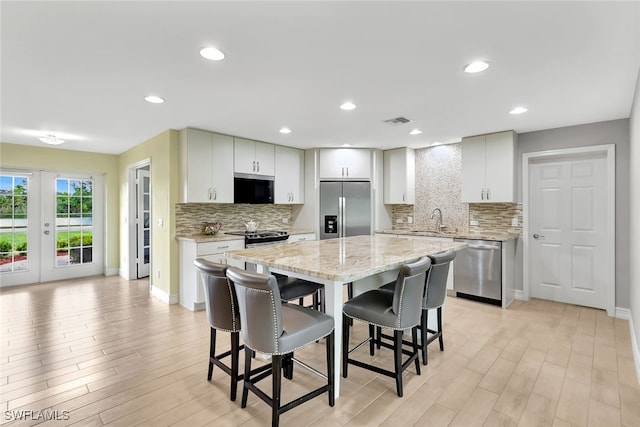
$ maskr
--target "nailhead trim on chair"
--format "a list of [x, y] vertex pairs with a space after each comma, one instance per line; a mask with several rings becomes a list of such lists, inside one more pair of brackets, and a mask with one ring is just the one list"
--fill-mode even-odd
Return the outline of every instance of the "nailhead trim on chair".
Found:
[[420, 324], [420, 322], [416, 323], [415, 325], [404, 327], [397, 327], [386, 325], [382, 325], [366, 320], [351, 316], [343, 312], [344, 315], [352, 319], [356, 320], [375, 326], [383, 328], [389, 328], [393, 330], [401, 330], [410, 329]]
[[[267, 355], [286, 355], [294, 352], [300, 349], [305, 347], [310, 344], [314, 344], [311, 342], [298, 347], [297, 347], [290, 351], [285, 353], [269, 353], [261, 352], [257, 350], [253, 351], [257, 351], [262, 354]], [[318, 338], [318, 340], [326, 337], [331, 334], [334, 330], [333, 328], [330, 332], [325, 335]]]
[[[236, 308], [234, 303], [233, 296], [235, 294], [235, 290], [233, 288], [234, 285], [230, 282], [228, 278], [226, 278], [227, 285], [229, 292], [231, 311], [232, 309], [232, 313], [233, 321], [232, 319], [233, 330], [228, 332], [240, 332], [241, 329], [239, 325], [237, 325], [236, 319], [238, 315], [237, 308]], [[221, 330], [223, 329], [218, 329]]]

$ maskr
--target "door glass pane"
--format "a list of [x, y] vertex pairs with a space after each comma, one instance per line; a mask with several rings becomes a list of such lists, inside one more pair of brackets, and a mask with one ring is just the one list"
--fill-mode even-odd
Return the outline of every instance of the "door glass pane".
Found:
[[93, 245], [93, 191], [93, 182], [90, 178], [81, 180], [65, 178], [56, 179], [57, 198], [56, 233], [56, 267], [68, 266], [92, 263]]
[[28, 188], [28, 178], [24, 176], [4, 174], [0, 176], [0, 273], [28, 270], [28, 254], [27, 250], [28, 232], [27, 224], [28, 202], [27, 194]]

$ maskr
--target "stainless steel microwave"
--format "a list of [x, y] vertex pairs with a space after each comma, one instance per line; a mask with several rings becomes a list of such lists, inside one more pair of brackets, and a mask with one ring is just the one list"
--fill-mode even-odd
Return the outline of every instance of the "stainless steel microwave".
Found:
[[234, 203], [259, 204], [274, 204], [274, 176], [264, 176], [248, 174], [236, 174], [234, 176]]

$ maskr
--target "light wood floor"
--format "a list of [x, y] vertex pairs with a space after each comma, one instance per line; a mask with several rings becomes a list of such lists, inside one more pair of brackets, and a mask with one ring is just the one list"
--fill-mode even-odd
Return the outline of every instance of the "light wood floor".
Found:
[[[269, 408], [253, 395], [246, 410], [228, 399], [229, 378], [216, 369], [211, 383], [206, 381], [209, 331], [204, 312], [193, 313], [178, 306], [169, 306], [149, 295], [147, 281], [125, 281], [117, 277], [102, 277], [6, 289], [0, 293], [1, 323], [0, 397], [3, 413], [1, 424], [55, 426], [65, 425], [228, 426], [262, 426], [270, 424]], [[627, 321], [609, 318], [601, 311], [545, 301], [515, 302], [508, 310], [450, 297], [445, 318], [445, 352], [440, 352], [435, 343], [429, 348], [430, 362], [419, 377], [410, 369], [405, 374], [405, 396], [397, 398], [394, 380], [351, 366], [348, 379], [342, 379], [342, 395], [331, 409], [325, 397], [316, 398], [281, 416], [282, 426], [453, 425], [640, 426], [640, 389], [634, 368]], [[283, 401], [322, 381], [297, 366], [293, 381], [283, 381]], [[324, 344], [310, 344], [296, 355], [324, 371]], [[37, 410], [45, 410], [69, 420], [34, 420]], [[375, 363], [391, 366], [389, 351], [384, 349], [375, 355]], [[30, 419], [12, 422], [11, 415], [23, 410], [34, 412]], [[366, 333], [364, 325], [355, 323], [352, 344]], [[367, 348], [357, 351], [359, 358], [370, 359]], [[219, 349], [227, 346], [226, 334], [220, 334]]]

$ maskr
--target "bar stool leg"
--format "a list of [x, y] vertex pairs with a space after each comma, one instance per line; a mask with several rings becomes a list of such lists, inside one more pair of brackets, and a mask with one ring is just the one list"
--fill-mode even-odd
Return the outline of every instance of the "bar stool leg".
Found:
[[212, 378], [213, 371], [214, 365], [213, 360], [215, 357], [216, 329], [215, 329], [211, 327], [210, 330], [210, 354], [207, 379], [209, 382]]
[[239, 332], [231, 332], [231, 381], [230, 400], [235, 402], [237, 393], [238, 374], [239, 368], [239, 350], [240, 352], [239, 343]]

